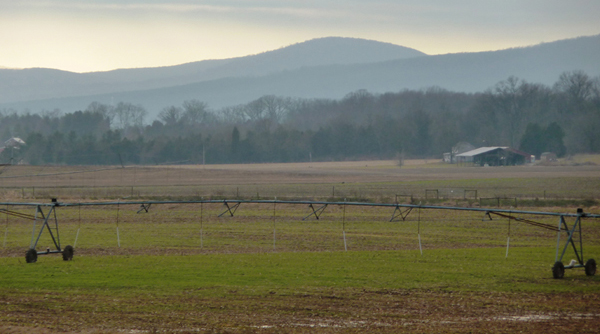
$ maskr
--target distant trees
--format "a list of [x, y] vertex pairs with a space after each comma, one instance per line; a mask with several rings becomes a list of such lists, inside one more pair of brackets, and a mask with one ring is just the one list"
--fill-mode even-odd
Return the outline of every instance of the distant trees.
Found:
[[600, 152], [600, 131], [597, 130], [600, 125], [600, 77], [591, 78], [585, 73], [581, 71], [563, 72], [554, 86], [556, 106], [561, 117], [561, 124], [567, 125], [568, 149], [571, 151]]
[[194, 126], [207, 124], [215, 122], [216, 120], [215, 116], [210, 112], [207, 103], [196, 100], [190, 100], [188, 101], [184, 101], [183, 106], [182, 121], [189, 125]]
[[586, 110], [588, 102], [594, 93], [595, 87], [594, 81], [585, 73], [582, 71], [563, 72], [554, 86], [554, 88], [558, 93], [562, 95], [566, 103], [563, 106], [570, 109], [564, 111], [573, 112], [582, 112]]
[[162, 110], [158, 115], [158, 118], [167, 126], [172, 126], [176, 125], [180, 121], [182, 114], [182, 109], [178, 107], [172, 106], [171, 107], [167, 107]]
[[137, 128], [138, 130], [144, 126], [145, 119], [147, 115], [147, 112], [143, 106], [125, 102], [120, 102], [115, 106], [108, 105], [97, 102], [92, 102], [85, 111], [88, 114], [93, 114], [100, 115], [107, 120], [110, 128], [117, 129], [121, 129], [127, 132]]
[[114, 115], [115, 124], [115, 128], [127, 130], [133, 127], [141, 128], [144, 124], [145, 117], [147, 116], [147, 111], [140, 105], [134, 105], [131, 103], [119, 102], [115, 108], [111, 111]]
[[536, 104], [536, 97], [539, 87], [528, 83], [511, 75], [507, 80], [500, 81], [493, 89], [486, 91], [482, 97], [485, 102], [484, 112], [489, 114], [489, 120], [498, 127], [504, 129], [500, 133], [505, 134], [505, 138], [510, 146], [514, 147], [521, 131], [523, 121], [527, 115]]
[[[53, 111], [37, 115], [0, 109], [0, 141], [15, 136], [24, 138], [28, 144], [17, 153], [23, 161], [33, 164], [123, 164], [180, 162], [199, 163], [205, 158], [208, 163], [282, 162], [315, 160], [392, 159], [401, 153], [403, 157], [439, 157], [459, 141], [467, 141], [476, 146], [511, 146], [536, 155], [552, 150], [560, 156], [581, 152], [600, 152], [600, 77], [592, 78], [580, 71], [564, 72], [552, 87], [527, 82], [511, 76], [482, 93], [472, 94], [451, 92], [437, 87], [416, 91], [404, 91], [373, 94], [363, 90], [352, 92], [340, 100], [320, 99], [296, 99], [266, 95], [248, 103], [212, 111], [205, 102], [194, 100], [183, 101], [182, 105], [165, 107], [151, 124], [146, 124], [147, 113], [142, 106], [121, 102], [113, 106], [95, 102], [90, 104], [86, 110], [63, 114]], [[0, 158], [0, 162], [8, 162], [5, 152]]]
[[234, 126], [232, 133], [231, 148], [231, 153], [234, 158], [234, 160], [238, 160], [239, 159], [240, 149], [240, 133], [236, 126], [235, 128]]
[[557, 156], [562, 157], [566, 152], [566, 148], [563, 141], [565, 134], [563, 130], [558, 123], [554, 122], [549, 124], [546, 128], [542, 128], [538, 123], [529, 123], [524, 134], [521, 139], [519, 148], [521, 150], [539, 157], [544, 152], [553, 152], [557, 154]]
[[414, 110], [416, 111], [411, 112], [403, 119], [406, 121], [402, 123], [402, 131], [405, 135], [403, 140], [406, 151], [412, 155], [421, 156], [427, 156], [430, 154], [431, 150], [432, 137], [430, 132], [432, 120], [428, 113], [427, 113], [421, 109]]
[[106, 114], [98, 111], [92, 112], [87, 112], [77, 111], [73, 113], [66, 114], [60, 119], [58, 131], [65, 133], [73, 132], [76, 136], [89, 135], [99, 136], [110, 130], [110, 121]]
[[276, 125], [281, 123], [289, 112], [293, 101], [289, 98], [278, 97], [271, 95], [267, 95], [261, 97], [256, 100], [252, 101], [241, 108], [245, 119], [249, 122], [254, 124], [255, 129], [261, 131], [271, 131]]
[[564, 141], [565, 133], [560, 125], [555, 122], [553, 122], [548, 125], [544, 131], [543, 136], [545, 140], [545, 144], [544, 151], [553, 152], [557, 154], [560, 158], [566, 154], [566, 147]]

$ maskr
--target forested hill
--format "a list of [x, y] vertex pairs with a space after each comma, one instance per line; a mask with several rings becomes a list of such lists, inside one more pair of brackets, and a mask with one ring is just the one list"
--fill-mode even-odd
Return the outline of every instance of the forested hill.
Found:
[[[580, 70], [592, 76], [600, 75], [600, 35], [548, 43], [527, 47], [488, 52], [426, 56], [417, 51], [376, 42], [350, 39], [325, 39], [313, 41], [258, 55], [231, 60], [219, 60], [183, 65], [174, 68], [131, 70], [91, 74], [97, 82], [90, 86], [80, 83], [81, 89], [103, 86], [105, 90], [94, 90], [102, 93], [62, 98], [54, 91], [71, 80], [77, 82], [78, 75], [71, 73], [60, 73], [54, 86], [42, 91], [51, 95], [42, 100], [6, 103], [0, 104], [0, 108], [27, 109], [32, 111], [60, 109], [64, 112], [83, 110], [93, 101], [114, 105], [120, 101], [140, 105], [148, 111], [150, 118], [154, 118], [163, 108], [180, 104], [187, 100], [195, 99], [205, 102], [213, 109], [247, 103], [264, 95], [272, 95], [299, 98], [319, 98], [340, 99], [350, 92], [363, 88], [373, 93], [397, 92], [405, 89], [414, 90], [435, 86], [453, 91], [466, 92], [482, 92], [502, 80], [515, 76], [530, 82], [551, 86], [562, 72]], [[32, 88], [14, 90], [19, 85], [9, 85], [2, 75], [6, 70], [0, 70], [0, 84], [4, 84], [4, 102], [10, 96], [24, 100], [21, 91], [28, 91]], [[133, 85], [122, 81], [129, 75], [138, 72], [146, 79], [139, 85]], [[366, 55], [358, 51], [372, 49], [382, 50]], [[310, 55], [331, 55], [322, 59], [317, 56], [314, 60]], [[333, 50], [346, 50], [343, 57]], [[125, 85], [134, 90], [116, 89]], [[286, 66], [288, 60], [297, 67]], [[335, 43], [349, 44], [343, 47]], [[164, 73], [178, 73], [171, 76]]]

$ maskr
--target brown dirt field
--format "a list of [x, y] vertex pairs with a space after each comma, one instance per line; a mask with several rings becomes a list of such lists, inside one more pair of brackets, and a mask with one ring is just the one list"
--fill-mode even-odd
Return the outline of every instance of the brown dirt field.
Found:
[[[263, 296], [242, 296], [231, 290], [227, 296], [208, 298], [195, 296], [193, 291], [187, 291], [178, 297], [142, 296], [128, 299], [97, 297], [93, 300], [72, 301], [62, 295], [46, 295], [42, 304], [39, 296], [7, 296], [0, 301], [7, 306], [3, 317], [7, 320], [0, 331], [13, 334], [28, 333], [191, 333], [195, 332], [218, 333], [360, 333], [368, 332], [385, 333], [452, 333], [459, 332], [482, 333], [561, 333], [565, 332], [596, 333], [600, 324], [600, 299], [599, 295], [559, 294], [488, 293], [395, 290], [322, 290], [299, 293], [273, 291]], [[158, 305], [164, 305], [161, 311], [149, 313], [144, 311], [146, 304], [155, 309], [161, 309]], [[11, 326], [6, 323], [29, 323], [34, 327]]]

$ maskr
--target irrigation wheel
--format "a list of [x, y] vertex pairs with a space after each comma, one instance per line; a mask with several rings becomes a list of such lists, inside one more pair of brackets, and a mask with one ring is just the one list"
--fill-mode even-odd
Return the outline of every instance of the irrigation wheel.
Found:
[[37, 260], [38, 254], [37, 256], [37, 251], [34, 249], [29, 249], [26, 253], [26, 262], [29, 263], [35, 263]]
[[596, 272], [596, 261], [593, 259], [589, 259], [585, 264], [585, 272], [587, 276], [594, 276]]
[[65, 261], [69, 261], [73, 259], [74, 249], [72, 246], [68, 245], [63, 249], [62, 254], [64, 262]]
[[553, 277], [556, 279], [562, 279], [564, 276], [565, 268], [562, 262], [558, 261], [556, 261], [552, 269]]

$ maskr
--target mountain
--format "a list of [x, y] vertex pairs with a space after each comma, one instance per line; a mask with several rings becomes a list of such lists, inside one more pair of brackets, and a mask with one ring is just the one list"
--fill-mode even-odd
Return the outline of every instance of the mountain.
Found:
[[44, 99], [70, 97], [123, 92], [174, 86], [232, 77], [259, 76], [306, 67], [339, 64], [366, 63], [422, 56], [422, 52], [412, 49], [387, 43], [352, 38], [331, 37], [311, 40], [280, 49], [250, 56], [220, 60], [208, 60], [173, 66], [152, 68], [122, 69], [104, 72], [76, 73], [50, 69], [37, 68], [21, 70], [0, 69], [0, 103], [4, 103]]
[[[428, 56], [415, 50], [378, 42], [353, 39], [327, 38], [314, 40], [273, 51], [251, 56], [225, 60], [213, 60], [170, 67], [149, 69], [136, 69], [80, 74], [87, 78], [86, 85], [93, 86], [112, 85], [113, 90], [102, 92], [96, 89], [97, 94], [63, 97], [56, 95], [51, 99], [0, 104], [0, 108], [9, 108], [38, 110], [59, 108], [64, 111], [84, 110], [93, 100], [104, 103], [129, 102], [145, 106], [153, 118], [164, 106], [181, 105], [184, 100], [196, 99], [206, 102], [213, 108], [228, 106], [249, 102], [263, 95], [275, 95], [306, 98], [340, 98], [350, 92], [363, 89], [376, 93], [437, 86], [454, 91], [475, 92], [482, 91], [513, 75], [530, 82], [552, 85], [564, 71], [582, 70], [592, 76], [600, 75], [600, 35], [541, 44], [533, 46], [486, 52], [452, 54]], [[38, 73], [53, 74], [45, 80], [56, 82], [78, 82], [82, 76], [72, 73], [38, 69]], [[5, 89], [7, 85], [0, 69], [0, 81]], [[129, 86], [129, 90], [115, 88]]]

